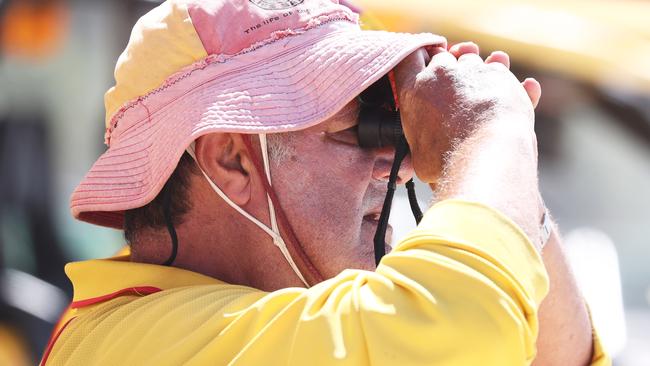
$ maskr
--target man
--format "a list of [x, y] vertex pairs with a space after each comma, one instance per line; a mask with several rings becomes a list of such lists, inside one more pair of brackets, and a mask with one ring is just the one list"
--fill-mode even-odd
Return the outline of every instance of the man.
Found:
[[[359, 31], [356, 14], [332, 0], [168, 1], [140, 20], [116, 68], [116, 86], [106, 94], [108, 151], [100, 157], [72, 197], [72, 213], [78, 218], [92, 223], [124, 229], [132, 250], [130, 257], [74, 263], [65, 268], [76, 289], [71, 309], [44, 356], [42, 364], [173, 365], [179, 364], [284, 365], [527, 365], [535, 359], [537, 343], [541, 365], [607, 363], [592, 335], [586, 310], [567, 271], [554, 234], [548, 243], [542, 230], [545, 211], [537, 186], [533, 108], [542, 91], [532, 78], [520, 84], [508, 70], [508, 56], [497, 52], [484, 61], [473, 44], [460, 44], [447, 51], [444, 38], [428, 34], [414, 35]], [[360, 149], [357, 142], [358, 94], [394, 68], [395, 88], [416, 174], [436, 187], [441, 202], [429, 209], [419, 227], [392, 250], [375, 269], [371, 246], [393, 157], [393, 149]], [[537, 310], [549, 287], [549, 277], [553, 282], [547, 316]], [[399, 171], [400, 183], [413, 176], [410, 160]], [[548, 273], [540, 255], [543, 246]]]

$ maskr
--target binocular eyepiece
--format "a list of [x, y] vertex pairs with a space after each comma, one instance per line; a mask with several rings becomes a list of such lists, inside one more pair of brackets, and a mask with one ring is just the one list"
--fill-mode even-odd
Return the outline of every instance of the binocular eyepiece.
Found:
[[366, 148], [397, 147], [404, 136], [399, 111], [397, 111], [390, 82], [388, 76], [384, 76], [364, 91], [358, 98], [360, 106], [359, 120], [357, 129], [358, 135], [359, 147]]

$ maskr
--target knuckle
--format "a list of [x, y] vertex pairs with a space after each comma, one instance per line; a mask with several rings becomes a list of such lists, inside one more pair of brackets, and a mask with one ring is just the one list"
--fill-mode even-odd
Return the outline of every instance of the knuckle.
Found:
[[488, 67], [494, 70], [503, 72], [505, 71], [510, 72], [509, 68], [503, 63], [501, 62], [492, 62], [487, 64]]

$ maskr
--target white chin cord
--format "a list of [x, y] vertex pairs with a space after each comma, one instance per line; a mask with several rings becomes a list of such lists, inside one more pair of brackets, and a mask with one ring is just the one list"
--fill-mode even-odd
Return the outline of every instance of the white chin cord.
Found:
[[[281, 235], [278, 226], [274, 206], [270, 197], [267, 192], [267, 197], [269, 209], [269, 213], [271, 222], [271, 229], [266, 225], [251, 215], [231, 200], [210, 178], [203, 170], [198, 163], [195, 153], [195, 142], [192, 142], [187, 151], [192, 157], [196, 163], [199, 169], [213, 190], [229, 205], [246, 218], [252, 222], [270, 236], [272, 237], [274, 245], [279, 249], [295, 273], [300, 279], [306, 287], [310, 287], [307, 282], [299, 270], [287, 248], [286, 244]], [[266, 135], [261, 133], [259, 136], [265, 172], [268, 180], [269, 186], [272, 186], [271, 181], [270, 168]]]

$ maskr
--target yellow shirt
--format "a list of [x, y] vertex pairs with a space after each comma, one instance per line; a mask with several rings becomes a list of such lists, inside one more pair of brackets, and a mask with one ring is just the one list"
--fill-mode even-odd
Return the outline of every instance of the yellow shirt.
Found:
[[[537, 308], [549, 289], [548, 277], [540, 256], [522, 231], [503, 215], [482, 205], [459, 201], [445, 201], [429, 209], [420, 225], [385, 256], [375, 272], [348, 270], [311, 288], [289, 288], [267, 293], [249, 287], [230, 285], [209, 277], [176, 268], [129, 262], [127, 257], [70, 264], [65, 268], [74, 285], [75, 295], [65, 325], [44, 357], [46, 365], [383, 365], [529, 365], [535, 357], [535, 344], [538, 331]], [[608, 361], [598, 345], [594, 365], [605, 365]]]

